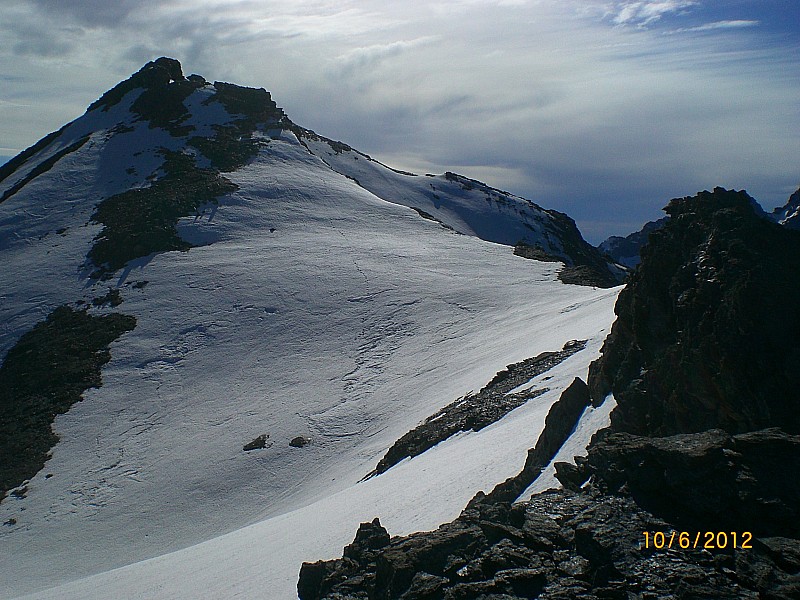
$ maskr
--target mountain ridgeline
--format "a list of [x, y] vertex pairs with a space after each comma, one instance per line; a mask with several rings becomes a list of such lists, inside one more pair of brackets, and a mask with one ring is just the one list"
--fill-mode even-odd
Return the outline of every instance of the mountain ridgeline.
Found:
[[596, 433], [584, 458], [554, 464], [563, 488], [534, 495], [529, 502], [511, 504], [503, 484], [488, 495], [479, 494], [456, 520], [434, 531], [391, 540], [378, 521], [364, 523], [341, 560], [304, 564], [297, 587], [302, 600], [344, 598], [394, 599], [563, 598], [800, 598], [800, 454], [800, 370], [800, 317], [793, 308], [800, 302], [800, 234], [766, 217], [746, 193], [719, 189], [669, 202], [668, 217], [643, 250], [641, 265], [631, 276], [616, 305], [617, 319], [598, 359], [590, 368], [588, 393], [596, 406], [616, 399], [610, 426]]
[[[624, 237], [616, 236], [609, 237], [598, 246], [599, 250], [615, 262], [631, 269], [635, 268], [641, 262], [641, 250], [647, 244], [650, 234], [658, 230], [664, 226], [669, 216], [646, 223], [641, 229]], [[792, 193], [784, 206], [775, 208], [772, 213], [764, 213], [760, 207], [756, 208], [757, 213], [767, 217], [780, 224], [792, 229], [800, 229], [800, 189]]]
[[138, 124], [147, 124], [152, 140], [164, 139], [154, 147], [137, 148], [138, 154], [153, 153], [154, 168], [148, 173], [138, 173], [133, 165], [131, 187], [102, 199], [91, 220], [103, 226], [87, 259], [92, 279], [107, 279], [130, 262], [163, 252], [190, 249], [192, 244], [180, 238], [175, 226], [181, 218], [195, 216], [237, 188], [224, 174], [245, 167], [272, 138], [293, 134], [299, 143], [334, 170], [384, 200], [411, 207], [423, 218], [433, 219], [454, 232], [476, 236], [485, 240], [516, 247], [519, 255], [565, 263], [562, 278], [567, 283], [612, 287], [620, 283], [624, 273], [601, 256], [600, 252], [584, 240], [571, 217], [455, 173], [422, 177], [390, 168], [343, 143], [330, 140], [292, 122], [267, 91], [221, 82], [210, 83], [198, 75], [184, 76], [180, 62], [164, 56], [150, 63], [91, 103], [85, 115], [19, 154], [0, 169], [0, 181], [13, 181], [0, 200], [4, 202], [59, 161], [88, 142], [133, 141]]

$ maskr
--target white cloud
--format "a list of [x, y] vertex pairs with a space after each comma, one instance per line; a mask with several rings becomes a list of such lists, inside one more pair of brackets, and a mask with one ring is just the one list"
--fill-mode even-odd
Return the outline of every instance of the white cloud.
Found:
[[676, 33], [689, 32], [698, 32], [731, 29], [739, 29], [759, 26], [760, 22], [756, 20], [725, 20], [721, 21], [718, 21], [706, 23], [701, 25], [687, 28], [680, 28], [671, 31]]
[[619, 2], [607, 9], [614, 23], [618, 25], [633, 25], [644, 27], [672, 13], [679, 13], [697, 4], [694, 0], [658, 0], [656, 1]]
[[401, 40], [383, 44], [375, 44], [351, 49], [337, 57], [336, 61], [339, 67], [339, 74], [349, 74], [357, 70], [365, 69], [387, 58], [400, 55], [411, 49], [434, 41], [436, 38], [431, 35], [410, 40]]

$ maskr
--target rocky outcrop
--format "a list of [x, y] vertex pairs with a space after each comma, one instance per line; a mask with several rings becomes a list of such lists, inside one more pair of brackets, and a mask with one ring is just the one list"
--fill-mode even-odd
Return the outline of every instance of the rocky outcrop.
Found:
[[[620, 284], [624, 278], [625, 272], [608, 263], [598, 251], [583, 239], [573, 219], [566, 214], [553, 210], [545, 211], [553, 218], [551, 228], [563, 247], [563, 253], [568, 259], [565, 268], [559, 274], [559, 278], [566, 283], [585, 285], [593, 285], [598, 287], [609, 288]], [[589, 273], [592, 278], [587, 280]]]
[[103, 228], [96, 237], [87, 257], [96, 268], [89, 277], [106, 279], [130, 261], [153, 253], [177, 250], [187, 250], [193, 246], [180, 237], [177, 230], [177, 221], [182, 217], [197, 214], [202, 206], [209, 203], [217, 203], [219, 197], [239, 188], [216, 170], [198, 167], [193, 157], [180, 152], [164, 151], [163, 175], [148, 187], [134, 188], [107, 198], [98, 204], [92, 218], [94, 222], [102, 224]]
[[563, 262], [564, 266], [558, 274], [560, 280], [568, 284], [608, 288], [621, 284], [627, 272], [603, 259], [599, 251], [587, 243], [582, 237], [574, 221], [565, 214], [552, 210], [545, 211], [551, 218], [550, 226], [554, 237], [558, 239], [563, 251], [558, 254], [544, 250], [540, 245], [532, 245], [524, 241], [517, 242], [514, 247], [514, 254], [521, 257], [546, 262]]
[[574, 430], [583, 412], [590, 404], [588, 387], [581, 379], [575, 378], [571, 385], [567, 387], [551, 408], [545, 420], [545, 425], [534, 447], [529, 450], [525, 465], [519, 474], [497, 485], [487, 497], [493, 501], [513, 501], [538, 478], [542, 471], [550, 462]]
[[375, 587], [375, 575], [374, 570], [379, 551], [389, 545], [390, 537], [387, 531], [376, 517], [372, 522], [360, 524], [353, 543], [345, 547], [342, 561], [321, 561], [303, 564], [297, 594], [301, 598], [319, 598], [336, 588], [355, 591], [360, 588]]
[[248, 452], [255, 450], [264, 449], [271, 445], [271, 442], [268, 443], [269, 434], [261, 434], [243, 446], [243, 451]]
[[180, 62], [171, 58], [161, 57], [144, 65], [141, 69], [126, 80], [121, 82], [106, 92], [97, 100], [88, 107], [87, 112], [95, 110], [107, 111], [112, 107], [120, 102], [127, 93], [138, 88], [147, 89], [163, 87], [174, 81], [179, 82], [184, 80]]
[[615, 309], [618, 317], [602, 350], [602, 357], [591, 366], [589, 383], [594, 401], [599, 403], [612, 391], [618, 405], [612, 416], [613, 429], [640, 435], [662, 436], [720, 428], [734, 434], [777, 426], [792, 434], [800, 433], [800, 411], [798, 405], [800, 382], [800, 313], [793, 308], [800, 305], [800, 234], [760, 217], [747, 193], [716, 188], [713, 192], [702, 192], [695, 197], [673, 200], [666, 209], [671, 218], [665, 227], [651, 234], [649, 244], [643, 248], [643, 262], [619, 296]]
[[587, 469], [594, 477], [595, 486], [607, 493], [618, 493], [624, 489], [640, 506], [682, 528], [690, 530], [747, 531], [759, 536], [780, 536], [800, 538], [800, 480], [789, 474], [800, 473], [800, 436], [791, 436], [775, 428], [739, 434], [732, 436], [719, 429], [667, 437], [644, 437], [621, 433], [610, 434], [593, 444], [589, 452]]
[[554, 367], [585, 347], [586, 340], [571, 340], [559, 351], [542, 353], [534, 357], [510, 365], [495, 375], [489, 383], [476, 394], [468, 394], [438, 411], [394, 443], [367, 478], [383, 473], [405, 458], [412, 458], [419, 455], [459, 432], [478, 431], [502, 418], [511, 411], [532, 399], [546, 392], [549, 388], [528, 389], [517, 393], [510, 393], [516, 388]]
[[199, 150], [202, 155], [211, 161], [212, 165], [221, 172], [231, 172], [243, 166], [258, 154], [260, 142], [253, 138], [253, 133], [257, 128], [268, 129], [290, 128], [292, 124], [272, 99], [270, 93], [262, 88], [249, 88], [219, 81], [213, 83], [216, 93], [203, 102], [207, 104], [214, 102], [222, 104], [231, 115], [235, 115], [234, 119], [225, 125], [215, 124], [213, 136], [193, 136], [188, 140], [188, 144]]
[[[355, 542], [346, 548], [344, 559], [303, 564], [297, 591], [301, 600], [344, 599], [390, 600], [545, 599], [549, 600], [655, 598], [678, 599], [794, 599], [800, 587], [796, 573], [800, 570], [800, 544], [795, 540], [779, 537], [752, 538], [747, 548], [704, 549], [680, 546], [678, 540], [667, 548], [673, 527], [643, 510], [630, 497], [553, 490], [534, 496], [529, 504], [473, 502], [457, 519], [433, 531], [390, 540], [377, 520], [360, 526]], [[655, 532], [666, 533], [664, 540], [653, 541]], [[377, 541], [366, 549], [363, 538]]]
[[132, 316], [115, 313], [98, 316], [63, 305], [52, 311], [45, 319], [22, 336], [6, 355], [0, 368], [0, 501], [6, 493], [37, 473], [49, 457], [49, 452], [59, 439], [51, 427], [56, 415], [66, 413], [74, 403], [81, 401], [85, 390], [102, 386], [101, 368], [112, 358], [108, 346], [124, 333], [135, 328], [136, 319]]

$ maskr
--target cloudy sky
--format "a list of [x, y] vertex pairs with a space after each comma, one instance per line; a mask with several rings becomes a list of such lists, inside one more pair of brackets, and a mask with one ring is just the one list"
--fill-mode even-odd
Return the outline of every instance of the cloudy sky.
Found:
[[186, 73], [268, 89], [296, 123], [353, 146], [394, 167], [419, 172], [455, 171], [568, 213], [594, 244], [611, 234], [625, 234], [658, 217], [667, 200], [717, 186], [747, 190], [768, 209], [783, 203], [800, 184], [800, 5], [796, 0], [464, 0], [396, 1], [359, 0], [3, 0], [0, 23], [0, 163], [82, 113], [90, 102], [148, 61], [162, 55], [179, 58]]

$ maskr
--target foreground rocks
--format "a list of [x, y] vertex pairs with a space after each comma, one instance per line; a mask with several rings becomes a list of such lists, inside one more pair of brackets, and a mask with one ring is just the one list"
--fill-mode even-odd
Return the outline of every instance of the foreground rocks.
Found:
[[686, 434], [660, 438], [650, 438], [621, 433], [611, 434], [591, 446], [586, 468], [598, 488], [615, 493], [622, 491], [628, 494], [641, 506], [669, 520], [682, 528], [691, 530], [750, 531], [757, 535], [800, 537], [800, 438], [774, 428], [732, 436], [719, 429], [695, 434]]
[[588, 458], [569, 469], [558, 469], [566, 487], [533, 496], [530, 502], [513, 504], [505, 500], [508, 481], [488, 495], [478, 494], [458, 518], [434, 531], [392, 539], [377, 520], [361, 525], [353, 543], [344, 549], [343, 559], [303, 564], [298, 585], [300, 600], [345, 599], [459, 600], [570, 599], [791, 599], [800, 597], [800, 482], [792, 475], [800, 472], [800, 439], [775, 428], [733, 436], [721, 430], [656, 438], [604, 432], [591, 445]]
[[565, 490], [550, 490], [523, 504], [482, 502], [479, 496], [458, 518], [434, 531], [391, 540], [377, 519], [361, 525], [353, 543], [345, 549], [343, 559], [303, 564], [297, 589], [301, 600], [344, 599], [460, 600], [475, 599], [509, 600], [526, 598], [557, 599], [606, 599], [797, 598], [800, 593], [800, 544], [795, 540], [777, 537], [753, 538], [751, 549], [707, 549], [654, 548], [652, 536], [648, 545], [642, 532], [665, 532], [668, 540], [672, 526], [642, 509], [626, 495], [600, 495], [591, 490], [578, 493]]

